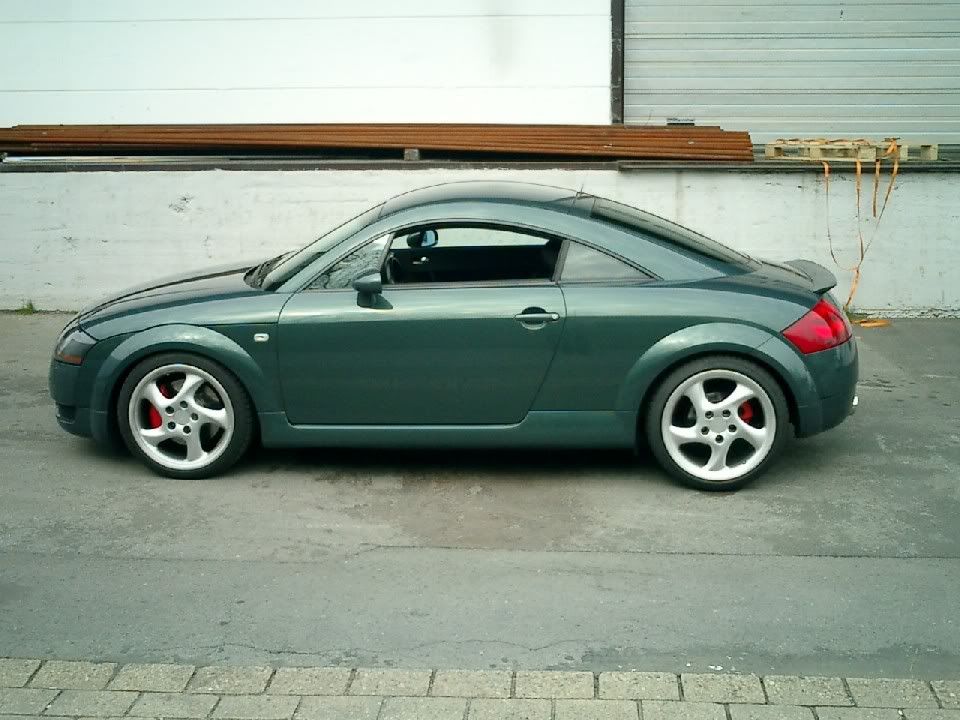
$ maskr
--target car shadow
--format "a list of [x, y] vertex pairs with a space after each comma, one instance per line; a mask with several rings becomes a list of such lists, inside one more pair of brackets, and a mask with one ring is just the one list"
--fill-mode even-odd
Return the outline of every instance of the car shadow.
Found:
[[247, 462], [256, 469], [302, 471], [323, 468], [357, 472], [365, 470], [372, 472], [394, 471], [401, 468], [405, 472], [428, 473], [486, 473], [534, 474], [545, 472], [587, 471], [594, 470], [621, 472], [657, 472], [653, 459], [624, 450], [574, 450], [445, 448], [441, 449], [351, 448], [323, 448], [277, 449], [258, 447], [252, 451]]

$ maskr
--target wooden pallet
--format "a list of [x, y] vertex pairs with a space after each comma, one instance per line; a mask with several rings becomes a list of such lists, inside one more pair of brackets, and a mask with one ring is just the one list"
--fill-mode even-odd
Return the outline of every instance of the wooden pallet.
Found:
[[[785, 160], [795, 160], [817, 162], [829, 161], [834, 162], [873, 162], [879, 159], [893, 160], [892, 155], [886, 154], [892, 138], [888, 138], [885, 142], [879, 143], [863, 140], [790, 139], [768, 143], [765, 147], [765, 155], [766, 159]], [[909, 160], [934, 161], [938, 159], [938, 144], [898, 144], [898, 160], [903, 163]]]

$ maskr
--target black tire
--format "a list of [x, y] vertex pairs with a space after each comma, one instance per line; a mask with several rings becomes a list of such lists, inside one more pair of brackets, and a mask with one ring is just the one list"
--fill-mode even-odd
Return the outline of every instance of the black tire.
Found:
[[[653, 455], [664, 470], [687, 486], [704, 491], [732, 491], [742, 488], [764, 472], [776, 459], [788, 439], [793, 433], [787, 400], [779, 383], [767, 370], [755, 363], [738, 357], [718, 355], [700, 358], [683, 365], [669, 374], [655, 390], [648, 405], [644, 425], [644, 438]], [[671, 394], [686, 380], [699, 373], [711, 370], [730, 370], [750, 378], [766, 392], [774, 409], [776, 424], [773, 443], [767, 455], [756, 467], [735, 479], [719, 481], [707, 481], [690, 474], [671, 457], [666, 447], [661, 431], [661, 418]]]
[[[219, 475], [235, 464], [249, 449], [254, 435], [255, 427], [253, 406], [245, 389], [232, 373], [218, 363], [191, 353], [163, 353], [144, 359], [130, 371], [120, 389], [116, 410], [117, 424], [124, 442], [131, 453], [157, 474], [176, 479], [202, 479]], [[128, 410], [133, 392], [142, 379], [153, 370], [170, 364], [177, 364], [193, 366], [209, 373], [226, 391], [233, 409], [234, 419], [233, 433], [221, 455], [203, 468], [187, 470], [166, 467], [144, 453], [134, 438], [128, 415]]]

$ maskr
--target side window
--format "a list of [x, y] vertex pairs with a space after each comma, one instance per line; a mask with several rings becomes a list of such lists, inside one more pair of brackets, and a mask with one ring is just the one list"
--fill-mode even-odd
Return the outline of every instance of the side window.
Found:
[[575, 242], [570, 242], [562, 271], [561, 281], [576, 282], [605, 281], [644, 281], [650, 279], [637, 269], [613, 257], [594, 249]]
[[442, 226], [398, 234], [391, 243], [384, 269], [385, 284], [401, 285], [433, 283], [500, 282], [507, 281], [543, 281], [552, 279], [562, 244], [561, 240], [528, 233], [518, 229], [486, 226]]
[[323, 289], [339, 289], [350, 288], [354, 280], [370, 271], [375, 272], [380, 270], [381, 258], [390, 236], [384, 236], [365, 244], [351, 252], [325, 271], [312, 282], [308, 289], [314, 290]]

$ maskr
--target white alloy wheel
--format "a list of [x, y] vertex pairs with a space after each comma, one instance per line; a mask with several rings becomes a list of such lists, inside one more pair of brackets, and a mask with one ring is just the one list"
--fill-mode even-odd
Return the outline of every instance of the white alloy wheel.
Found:
[[778, 418], [772, 401], [761, 385], [746, 375], [727, 369], [714, 369], [696, 373], [679, 384], [667, 399], [660, 419], [660, 432], [666, 452], [683, 471], [704, 482], [723, 483], [738, 479], [758, 467], [769, 455], [776, 439]]
[[130, 397], [127, 410], [130, 433], [138, 448], [151, 460], [166, 469], [177, 471], [191, 471], [202, 470], [216, 461], [229, 446], [235, 427], [235, 414], [231, 399], [221, 383], [210, 372], [188, 364], [164, 364], [150, 371], [137, 383]]

